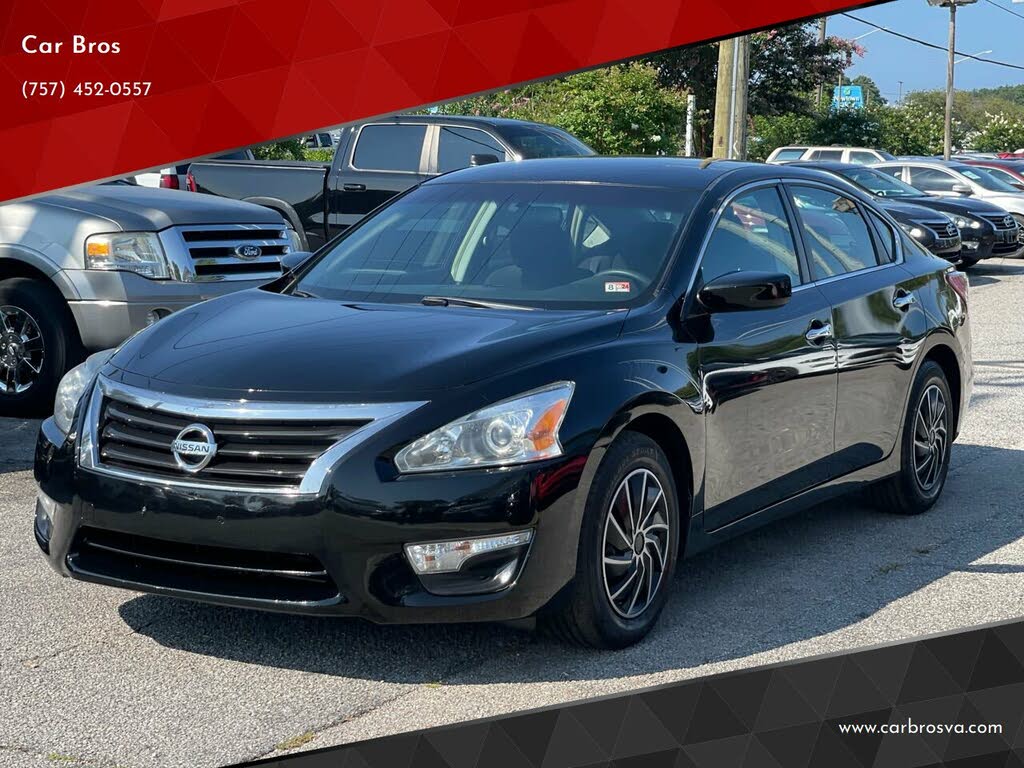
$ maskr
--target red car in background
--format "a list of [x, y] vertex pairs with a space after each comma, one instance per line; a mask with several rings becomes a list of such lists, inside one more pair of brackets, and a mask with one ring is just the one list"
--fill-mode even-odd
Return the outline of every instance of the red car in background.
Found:
[[1000, 179], [1024, 191], [1024, 155], [1008, 155], [1018, 159], [978, 159], [962, 160], [965, 164], [984, 167], [992, 172]]

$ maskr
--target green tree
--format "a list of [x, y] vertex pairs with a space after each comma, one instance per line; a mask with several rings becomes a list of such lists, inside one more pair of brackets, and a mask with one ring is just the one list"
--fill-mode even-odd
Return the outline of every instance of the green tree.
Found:
[[987, 119], [983, 128], [967, 136], [967, 144], [970, 149], [986, 152], [1012, 152], [1024, 147], [1024, 120], [1016, 116], [1009, 116], [1004, 113], [986, 115]]
[[865, 75], [858, 75], [849, 81], [851, 85], [862, 87], [866, 106], [882, 106], [888, 103], [882, 94], [879, 88], [873, 79]]
[[252, 147], [255, 158], [261, 160], [301, 160], [305, 159], [303, 142], [298, 139], [288, 139], [283, 141], [272, 142]]
[[816, 129], [818, 119], [812, 115], [790, 113], [790, 114], [767, 116], [753, 116], [748, 152], [749, 160], [764, 161], [773, 150], [782, 146], [808, 144]]
[[602, 154], [676, 154], [685, 117], [685, 98], [679, 93], [660, 84], [656, 70], [647, 63], [633, 62], [589, 71], [554, 80], [449, 103], [440, 107], [439, 111], [446, 114], [466, 114], [509, 117], [551, 123], [569, 131]]

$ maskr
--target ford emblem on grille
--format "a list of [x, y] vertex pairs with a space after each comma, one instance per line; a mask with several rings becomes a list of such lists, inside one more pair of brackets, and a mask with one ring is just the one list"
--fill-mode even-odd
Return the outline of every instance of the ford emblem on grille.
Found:
[[262, 249], [258, 246], [247, 244], [237, 246], [234, 250], [235, 254], [240, 258], [245, 259], [255, 259], [262, 255]]
[[211, 429], [203, 424], [191, 424], [180, 431], [172, 444], [172, 453], [178, 467], [187, 472], [192, 473], [198, 472], [207, 466], [217, 453], [217, 444]]

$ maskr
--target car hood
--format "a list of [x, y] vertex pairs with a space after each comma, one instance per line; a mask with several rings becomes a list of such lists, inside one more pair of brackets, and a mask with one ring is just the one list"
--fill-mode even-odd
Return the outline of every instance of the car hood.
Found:
[[904, 202], [899, 202], [892, 200], [878, 199], [879, 206], [899, 221], [911, 221], [915, 222], [936, 221], [935, 208]]
[[969, 198], [935, 197], [927, 196], [922, 198], [912, 198], [905, 201], [915, 205], [956, 215], [972, 215], [976, 216], [991, 215], [1005, 212], [1005, 209], [984, 200]]
[[358, 398], [359, 402], [392, 399], [395, 393], [416, 394], [455, 388], [573, 351], [613, 340], [619, 333], [627, 311], [530, 311], [377, 304], [348, 304], [324, 299], [302, 298], [255, 289], [233, 294], [178, 311], [125, 343], [110, 361], [124, 383], [182, 395], [228, 398], [317, 400]]
[[237, 223], [284, 224], [280, 214], [262, 206], [203, 194], [173, 190], [122, 185], [95, 185], [37, 199], [42, 204], [70, 209], [109, 220], [125, 231], [157, 231], [177, 225]]
[[984, 198], [985, 201], [995, 205], [1002, 209], [1015, 213], [1024, 213], [1024, 193], [1020, 194], [997, 194], [989, 193]]

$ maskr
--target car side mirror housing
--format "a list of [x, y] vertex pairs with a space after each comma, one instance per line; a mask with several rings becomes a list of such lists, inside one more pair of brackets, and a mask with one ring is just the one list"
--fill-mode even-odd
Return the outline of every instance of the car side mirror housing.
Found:
[[974, 193], [973, 189], [970, 185], [958, 183], [959, 184], [954, 184], [951, 191], [958, 194], [966, 196], [972, 196]]
[[294, 272], [307, 262], [313, 254], [308, 251], [293, 251], [281, 257], [282, 274]]
[[481, 153], [479, 154], [472, 154], [470, 158], [470, 166], [473, 167], [501, 162], [496, 155], [488, 153]]
[[768, 309], [780, 307], [788, 303], [792, 295], [792, 282], [789, 276], [782, 273], [748, 272], [739, 271], [723, 275], [714, 279], [703, 286], [698, 293], [697, 298], [701, 305], [710, 313], [714, 313]]

